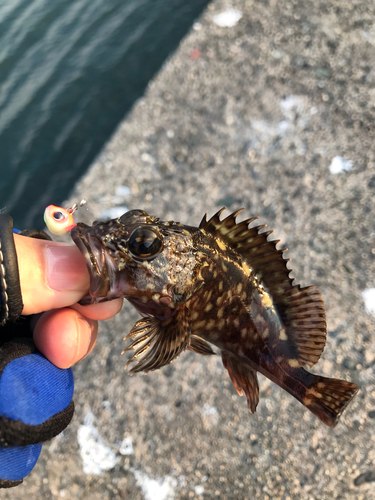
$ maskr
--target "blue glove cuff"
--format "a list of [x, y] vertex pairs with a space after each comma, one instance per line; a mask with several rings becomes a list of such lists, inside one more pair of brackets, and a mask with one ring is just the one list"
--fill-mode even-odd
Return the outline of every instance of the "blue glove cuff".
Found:
[[71, 420], [74, 410], [72, 399], [74, 387], [73, 373], [71, 369], [62, 370], [56, 367], [39, 353], [32, 342], [24, 340], [11, 342], [3, 345], [0, 350], [0, 445], [4, 447], [34, 444], [50, 439], [62, 431]]
[[15, 486], [15, 482], [19, 483], [25, 476], [29, 474], [35, 465], [39, 457], [41, 451], [42, 445], [41, 443], [22, 447], [0, 448], [0, 467], [2, 487], [8, 487]]
[[21, 421], [25, 424], [34, 425], [39, 425], [66, 408], [72, 400], [74, 387], [73, 374], [71, 369], [62, 370], [55, 366], [39, 353], [35, 353], [12, 360], [3, 370], [0, 379], [0, 416], [16, 421]]

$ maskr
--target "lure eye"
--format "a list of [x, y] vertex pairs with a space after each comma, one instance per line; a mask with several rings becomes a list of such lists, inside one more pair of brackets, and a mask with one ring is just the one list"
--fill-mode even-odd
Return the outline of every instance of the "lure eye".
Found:
[[147, 260], [151, 259], [162, 250], [163, 243], [159, 236], [151, 229], [147, 228], [137, 228], [131, 235], [129, 240], [128, 247], [130, 252], [134, 257], [139, 258], [143, 260]]
[[57, 221], [61, 221], [62, 220], [66, 217], [62, 212], [58, 211], [53, 213], [53, 219]]

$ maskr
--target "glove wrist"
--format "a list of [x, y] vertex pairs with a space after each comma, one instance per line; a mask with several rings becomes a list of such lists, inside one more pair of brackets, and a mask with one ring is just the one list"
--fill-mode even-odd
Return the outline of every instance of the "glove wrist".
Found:
[[0, 326], [4, 325], [8, 320], [13, 321], [21, 315], [23, 307], [18, 268], [18, 263], [13, 234], [13, 219], [8, 215], [4, 214], [0, 214]]

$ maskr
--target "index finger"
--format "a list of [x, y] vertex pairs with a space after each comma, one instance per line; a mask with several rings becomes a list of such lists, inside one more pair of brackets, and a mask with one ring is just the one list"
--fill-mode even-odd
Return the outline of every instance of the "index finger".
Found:
[[93, 320], [105, 320], [110, 318], [116, 315], [121, 309], [123, 304], [123, 298], [119, 298], [113, 300], [96, 304], [82, 306], [81, 304], [76, 304], [71, 307], [86, 317]]

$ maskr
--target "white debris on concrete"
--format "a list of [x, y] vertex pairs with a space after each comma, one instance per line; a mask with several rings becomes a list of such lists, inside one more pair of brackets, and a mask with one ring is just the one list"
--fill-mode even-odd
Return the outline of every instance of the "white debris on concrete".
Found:
[[230, 8], [225, 11], [221, 12], [221, 13], [214, 16], [213, 20], [218, 26], [223, 27], [231, 27], [235, 26], [242, 17], [242, 12], [238, 10]]
[[[311, 121], [311, 106], [306, 96], [294, 95], [287, 95], [286, 97], [280, 100], [280, 107], [283, 117], [283, 119], [278, 123], [277, 130], [278, 138], [284, 140], [284, 147], [288, 147], [287, 144], [294, 149], [296, 154], [302, 156], [306, 154], [306, 143], [303, 136], [299, 132], [305, 129]], [[272, 143], [271, 145], [271, 152], [272, 150]]]
[[116, 190], [115, 192], [116, 196], [126, 197], [130, 195], [131, 193], [131, 191], [129, 187], [125, 185], [120, 185]]
[[343, 157], [339, 156], [335, 156], [329, 166], [329, 169], [332, 174], [337, 174], [343, 172], [350, 171], [353, 166], [353, 161], [349, 160], [345, 160]]
[[368, 289], [367, 289], [362, 292], [362, 296], [365, 304], [365, 308], [366, 312], [375, 316], [375, 288], [370, 288]]
[[280, 102], [280, 106], [283, 111], [285, 114], [292, 110], [296, 110], [300, 112], [304, 112], [305, 110], [305, 99], [303, 96], [295, 95], [290, 95], [290, 94], [283, 98]]
[[106, 400], [102, 402], [102, 407], [107, 410], [110, 411], [111, 409], [111, 402], [107, 400]]
[[202, 414], [202, 419], [204, 427], [209, 430], [218, 425], [220, 418], [220, 416], [218, 411], [216, 407], [212, 406], [207, 403], [206, 402], [201, 410]]
[[151, 164], [155, 163], [155, 158], [153, 156], [146, 152], [145, 152], [141, 154], [141, 160], [146, 163], [151, 163]]
[[132, 438], [130, 437], [126, 437], [121, 443], [120, 447], [119, 448], [119, 453], [122, 455], [130, 455], [134, 454], [134, 452], [132, 444]]
[[119, 217], [123, 214], [129, 210], [128, 207], [124, 206], [117, 206], [102, 211], [100, 212], [99, 217], [101, 220], [105, 220], [112, 219]]
[[205, 403], [202, 410], [202, 413], [207, 416], [216, 415], [218, 415], [218, 411], [216, 407], [211, 406], [207, 403]]
[[178, 478], [179, 482], [179, 486], [182, 488], [185, 488], [186, 486], [186, 482], [185, 477], [184, 475], [180, 475]]
[[197, 495], [202, 495], [204, 492], [204, 487], [202, 485], [198, 485], [194, 487], [194, 490]]
[[293, 95], [288, 95], [280, 101], [280, 107], [283, 114], [287, 121], [291, 122], [296, 125], [297, 121], [304, 125], [310, 121], [309, 112], [307, 108], [307, 100], [305, 96]]
[[[114, 195], [111, 198], [109, 202], [110, 204], [116, 207], [108, 210], [104, 210], [102, 213], [106, 214], [108, 212], [111, 216], [113, 212], [114, 213], [118, 213], [119, 209], [123, 210], [125, 208], [127, 211], [127, 207], [124, 205], [131, 194], [131, 189], [125, 185], [121, 185], [116, 188]], [[104, 203], [107, 201], [103, 199]]]
[[164, 478], [153, 479], [149, 477], [145, 474], [140, 471], [135, 469], [131, 469], [135, 477], [137, 483], [142, 490], [145, 500], [173, 500], [175, 497], [175, 489], [177, 485], [177, 480], [171, 477], [167, 476]]
[[93, 414], [90, 412], [85, 416], [84, 424], [80, 426], [77, 434], [81, 457], [83, 462], [83, 469], [86, 474], [95, 475], [101, 475], [102, 472], [113, 469], [119, 460], [114, 453], [109, 447], [105, 446], [97, 429], [93, 424], [94, 418]]

